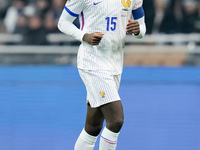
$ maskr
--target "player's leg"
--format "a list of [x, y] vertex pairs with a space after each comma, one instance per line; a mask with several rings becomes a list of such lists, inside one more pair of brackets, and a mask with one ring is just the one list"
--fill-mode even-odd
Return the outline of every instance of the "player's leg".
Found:
[[104, 117], [100, 109], [101, 108], [91, 108], [90, 104], [88, 102], [87, 110], [87, 114], [86, 118], [85, 127], [82, 131], [75, 145], [75, 150], [93, 150], [97, 137], [101, 130], [103, 125]]
[[[107, 126], [104, 128], [100, 142], [100, 150], [115, 150], [118, 136], [123, 123], [124, 116], [123, 115], [123, 110], [122, 106], [118, 92], [119, 85], [120, 83], [121, 75], [114, 75], [114, 76], [108, 71], [87, 71], [79, 69], [79, 72], [82, 79], [86, 86], [87, 92], [87, 99], [90, 100], [91, 107], [88, 106], [88, 110], [87, 114], [86, 125], [85, 124], [86, 132], [84, 129], [84, 135], [88, 134], [87, 135], [88, 139], [92, 139], [92, 142], [95, 143], [96, 139], [95, 140], [96, 135], [100, 132], [101, 126], [102, 128], [104, 118], [105, 118], [107, 122]], [[81, 147], [81, 150], [83, 150], [83, 147]], [[92, 150], [88, 148], [87, 150]], [[102, 120], [101, 118], [100, 116], [102, 116]]]
[[120, 100], [118, 101], [112, 102], [104, 105], [100, 107], [101, 110], [106, 120], [106, 127], [113, 132], [118, 133], [120, 130], [123, 124], [124, 118], [124, 116], [122, 104]]
[[114, 150], [116, 149], [117, 141], [119, 133], [120, 130], [123, 124], [124, 120], [124, 116], [122, 104], [120, 100], [118, 101], [112, 102], [104, 105], [100, 107], [101, 110], [106, 120], [106, 126], [103, 130], [102, 134], [101, 135], [100, 141], [99, 150]]
[[87, 133], [93, 136], [97, 136], [100, 132], [103, 126], [104, 117], [102, 113], [100, 108], [99, 107], [95, 108], [91, 108], [90, 104], [88, 102], [87, 113], [85, 125], [85, 129]]

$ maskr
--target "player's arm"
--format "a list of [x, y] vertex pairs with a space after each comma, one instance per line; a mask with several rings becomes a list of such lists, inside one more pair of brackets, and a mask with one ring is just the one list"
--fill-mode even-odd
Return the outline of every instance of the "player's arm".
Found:
[[70, 36], [80, 41], [82, 41], [83, 37], [85, 33], [86, 32], [82, 31], [76, 27], [73, 23], [73, 22], [76, 18], [77, 16], [78, 18], [79, 14], [76, 14], [72, 12], [65, 6], [65, 8], [62, 13], [59, 19], [58, 24], [58, 29], [65, 34]]
[[132, 14], [134, 19], [132, 22], [129, 18], [128, 23], [126, 28], [126, 32], [130, 34], [133, 34], [136, 38], [140, 39], [143, 38], [146, 32], [146, 28], [145, 19], [144, 19], [145, 17], [143, 8], [141, 5], [141, 7], [134, 10], [132, 10]]
[[[65, 8], [62, 13], [59, 19], [58, 24], [58, 29], [62, 32], [82, 42], [83, 41], [87, 42], [92, 45], [98, 45], [101, 40], [103, 36], [103, 34], [98, 32], [93, 33], [89, 34], [77, 28], [73, 23], [73, 21], [80, 15], [77, 13], [75, 13], [70, 10], [66, 5]], [[70, 3], [69, 5], [71, 5]]]

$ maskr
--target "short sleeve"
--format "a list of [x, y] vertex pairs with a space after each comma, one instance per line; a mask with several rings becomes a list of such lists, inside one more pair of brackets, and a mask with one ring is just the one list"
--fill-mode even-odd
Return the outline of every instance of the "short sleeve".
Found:
[[135, 0], [134, 4], [133, 5], [132, 10], [135, 10], [139, 8], [143, 5], [143, 0]]
[[67, 11], [70, 15], [74, 17], [78, 17], [81, 13], [83, 10], [85, 6], [85, 0], [67, 0], [65, 7], [65, 11]]

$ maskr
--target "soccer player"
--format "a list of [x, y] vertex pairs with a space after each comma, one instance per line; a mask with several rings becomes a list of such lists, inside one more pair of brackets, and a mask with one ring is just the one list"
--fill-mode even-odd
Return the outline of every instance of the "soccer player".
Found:
[[[87, 93], [87, 114], [85, 124], [85, 126], [77, 140], [74, 149], [77, 150], [93, 150], [97, 137], [102, 129], [104, 118], [106, 121], [106, 125], [103, 129], [100, 139], [99, 150], [115, 150], [119, 133], [124, 121], [123, 109], [120, 97], [118, 91], [120, 85], [121, 75], [123, 67], [123, 62], [124, 48], [126, 33], [130, 34], [139, 39], [145, 35], [146, 27], [144, 20], [144, 11], [142, 6], [143, 0], [68, 0], [63, 11], [58, 23], [58, 28], [64, 33], [73, 37], [81, 42], [78, 53], [77, 62], [79, 73], [86, 87]], [[76, 28], [72, 23], [78, 16], [81, 23], [80, 29]]]

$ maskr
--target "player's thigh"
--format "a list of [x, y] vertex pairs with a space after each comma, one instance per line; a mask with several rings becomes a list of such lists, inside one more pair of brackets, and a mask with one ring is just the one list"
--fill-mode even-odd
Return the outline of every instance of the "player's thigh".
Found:
[[123, 122], [124, 118], [123, 106], [122, 105], [121, 100], [117, 100], [119, 101], [115, 101], [101, 106], [100, 108], [107, 122], [107, 123], [112, 122]]
[[104, 117], [102, 113], [100, 108], [99, 107], [95, 108], [92, 108], [88, 102], [87, 110], [86, 123], [93, 126], [96, 126], [103, 123], [104, 119]]
[[88, 102], [87, 110], [87, 114], [86, 118], [85, 127], [86, 132], [90, 134], [91, 135], [95, 136], [99, 134], [103, 126], [104, 117], [102, 113], [100, 108], [99, 107], [95, 108], [91, 108], [91, 107]]

